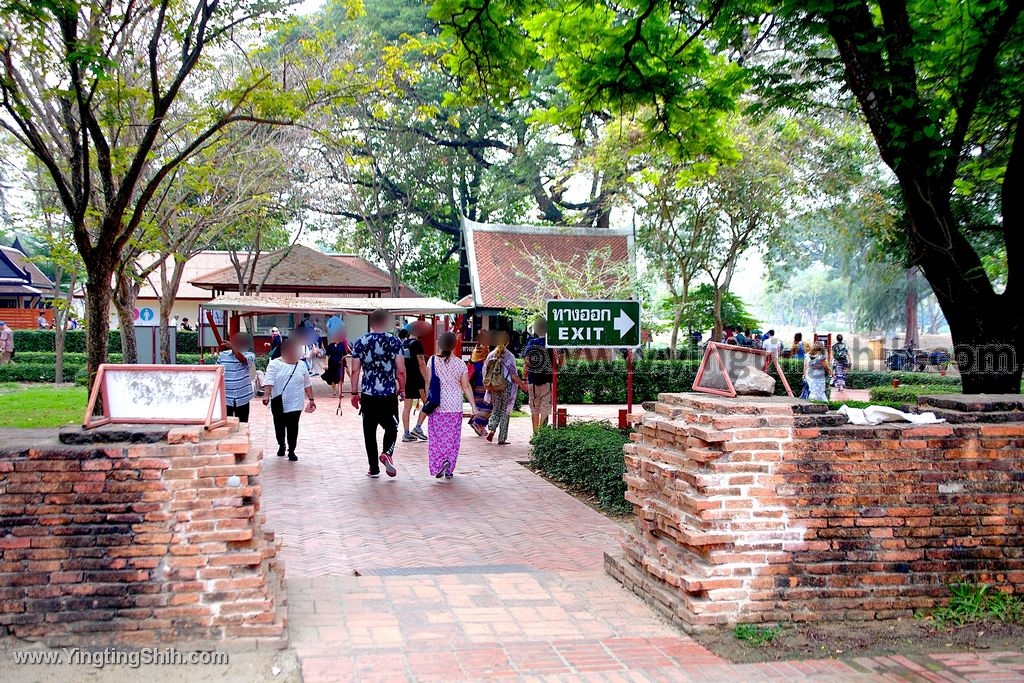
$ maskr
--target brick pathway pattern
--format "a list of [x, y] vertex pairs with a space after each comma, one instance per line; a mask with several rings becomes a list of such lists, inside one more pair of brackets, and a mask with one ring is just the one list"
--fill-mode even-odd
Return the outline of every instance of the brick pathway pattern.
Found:
[[[364, 681], [455, 681], [459, 680], [588, 681], [1024, 681], [1024, 657], [1021, 653], [945, 654], [919, 659], [892, 657], [735, 665], [718, 657], [666, 622], [602, 571], [603, 553], [619, 549], [620, 526], [517, 464], [528, 459], [529, 419], [513, 418], [509, 445], [488, 444], [465, 429], [460, 470], [451, 482], [428, 477], [425, 444], [400, 444], [396, 455], [399, 477], [368, 480], [358, 417], [349, 406], [339, 418], [331, 401], [323, 396], [317, 413], [302, 416], [297, 463], [273, 457], [273, 432], [267, 412], [254, 404], [251, 438], [271, 453], [264, 461], [262, 509], [283, 543], [281, 554], [286, 573], [291, 642], [300, 659], [305, 683]], [[611, 419], [617, 407], [570, 407], [570, 414]]]

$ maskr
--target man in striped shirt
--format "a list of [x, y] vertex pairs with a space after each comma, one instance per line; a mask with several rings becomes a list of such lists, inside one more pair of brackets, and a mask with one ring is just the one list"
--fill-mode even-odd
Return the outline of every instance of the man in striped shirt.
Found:
[[223, 351], [218, 355], [217, 364], [225, 368], [225, 386], [227, 409], [227, 416], [237, 416], [242, 423], [248, 422], [250, 410], [250, 403], [254, 395], [253, 384], [253, 376], [255, 368], [255, 356], [252, 352], [252, 338], [248, 333], [236, 332], [229, 339], [229, 349]]

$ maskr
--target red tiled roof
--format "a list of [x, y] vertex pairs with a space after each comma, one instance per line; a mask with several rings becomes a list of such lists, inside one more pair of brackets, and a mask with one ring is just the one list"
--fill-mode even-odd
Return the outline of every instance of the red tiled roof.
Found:
[[[266, 274], [263, 292], [286, 291], [311, 291], [331, 293], [340, 293], [348, 291], [390, 293], [390, 279], [384, 271], [356, 256], [344, 255], [340, 257], [326, 254], [302, 245], [297, 244], [275, 252], [261, 254], [256, 264], [253, 282], [261, 282]], [[191, 284], [202, 289], [232, 290], [237, 288], [237, 276], [234, 268], [229, 266], [191, 279]]]
[[[479, 308], [524, 308], [545, 297], [537, 294], [538, 280], [531, 276], [537, 258], [558, 260], [563, 262], [583, 264], [590, 253], [600, 250], [608, 250], [612, 262], [629, 262], [631, 258], [631, 232], [622, 230], [528, 226], [483, 225], [464, 218], [463, 227], [467, 237], [474, 301]], [[527, 253], [534, 257], [532, 261], [527, 257]]]

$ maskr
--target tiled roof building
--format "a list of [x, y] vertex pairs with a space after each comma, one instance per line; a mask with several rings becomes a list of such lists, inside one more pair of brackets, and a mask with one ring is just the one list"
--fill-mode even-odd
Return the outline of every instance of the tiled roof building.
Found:
[[483, 224], [464, 218], [462, 224], [467, 253], [472, 295], [464, 300], [466, 305], [479, 309], [494, 310], [528, 308], [534, 302], [548, 298], [544, 292], [538, 292], [539, 282], [533, 272], [538, 260], [584, 264], [591, 253], [600, 250], [606, 250], [611, 261], [628, 263], [633, 261], [632, 231], [627, 230], [518, 225]]

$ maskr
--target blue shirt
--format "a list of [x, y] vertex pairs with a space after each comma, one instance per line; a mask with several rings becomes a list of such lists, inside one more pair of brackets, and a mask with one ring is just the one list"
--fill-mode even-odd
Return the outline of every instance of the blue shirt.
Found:
[[243, 354], [248, 361], [248, 365], [242, 364], [231, 350], [221, 351], [217, 358], [217, 364], [225, 367], [225, 389], [227, 405], [232, 407], [249, 404], [254, 394], [252, 380], [250, 376], [250, 368], [255, 362], [255, 355], [249, 351]]
[[525, 361], [524, 365], [527, 372], [527, 380], [529, 384], [538, 385], [551, 384], [553, 377], [553, 362], [551, 352], [546, 349], [546, 337], [537, 337], [530, 340], [526, 345], [523, 355]]
[[396, 357], [403, 354], [402, 342], [395, 336], [388, 333], [370, 332], [357, 339], [352, 346], [352, 357], [361, 360], [361, 393], [373, 396], [391, 396], [399, 394], [396, 374]]

